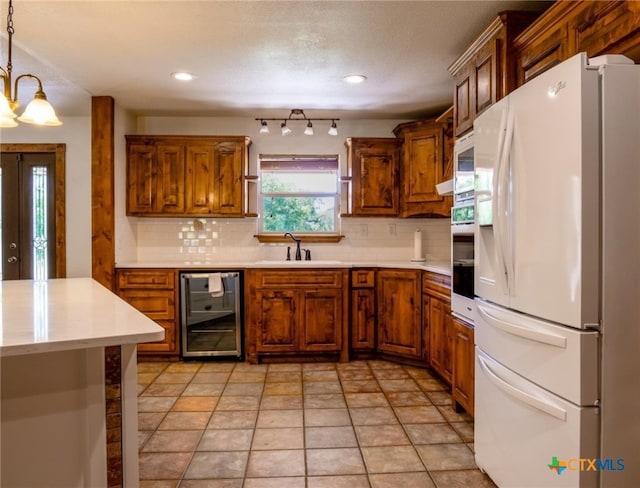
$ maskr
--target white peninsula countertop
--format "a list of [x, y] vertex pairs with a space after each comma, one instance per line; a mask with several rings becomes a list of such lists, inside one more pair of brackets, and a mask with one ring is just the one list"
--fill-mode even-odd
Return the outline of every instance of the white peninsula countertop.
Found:
[[68, 279], [54, 279], [40, 282], [28, 280], [0, 281], [1, 296], [0, 305], [2, 311], [0, 326], [0, 356], [9, 356], [137, 343], [161, 340], [164, 336], [164, 329], [148, 318], [91, 278], [72, 278]]
[[[39, 488], [63, 487], [68, 488], [107, 488], [109, 475], [108, 460], [113, 461], [114, 455], [107, 452], [107, 414], [121, 419], [118, 429], [121, 448], [114, 462], [122, 467], [122, 485], [131, 488], [138, 487], [136, 356], [137, 343], [162, 340], [165, 330], [91, 278], [48, 279], [41, 282], [26, 280], [0, 282], [0, 467], [0, 486]], [[120, 346], [107, 356], [105, 347]]]

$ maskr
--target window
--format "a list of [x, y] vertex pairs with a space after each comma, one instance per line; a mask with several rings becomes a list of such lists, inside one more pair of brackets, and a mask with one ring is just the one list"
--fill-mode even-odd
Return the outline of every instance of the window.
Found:
[[269, 156], [261, 155], [259, 160], [260, 170], [260, 233], [282, 233], [287, 232], [332, 234], [337, 232], [338, 193], [338, 155], [324, 156]]

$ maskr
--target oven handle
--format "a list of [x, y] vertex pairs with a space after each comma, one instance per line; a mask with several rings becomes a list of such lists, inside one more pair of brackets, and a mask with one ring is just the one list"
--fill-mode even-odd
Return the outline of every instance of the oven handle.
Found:
[[[197, 278], [208, 278], [210, 274], [215, 273], [215, 271], [210, 272], [212, 273], [200, 273], [184, 274], [182, 275], [183, 277], [188, 279]], [[220, 274], [222, 278], [234, 278], [239, 276], [239, 272], [222, 272]]]

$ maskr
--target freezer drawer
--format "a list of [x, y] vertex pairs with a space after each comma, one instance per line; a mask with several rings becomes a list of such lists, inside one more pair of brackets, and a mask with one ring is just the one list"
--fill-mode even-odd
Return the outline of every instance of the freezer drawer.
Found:
[[[595, 407], [578, 407], [534, 385], [496, 362], [476, 347], [475, 459], [478, 466], [487, 473], [500, 488], [554, 488], [558, 487], [593, 488], [598, 487], [598, 471], [581, 470], [579, 459], [596, 459], [598, 454], [599, 409]], [[563, 462], [568, 466], [560, 473], [548, 466], [555, 464], [562, 466]], [[554, 456], [558, 462], [553, 462]]]
[[598, 381], [598, 348], [599, 334], [594, 331], [587, 331], [560, 326], [503, 308], [476, 298], [475, 342], [477, 346], [505, 366], [538, 385], [578, 405], [594, 405], [599, 398]]

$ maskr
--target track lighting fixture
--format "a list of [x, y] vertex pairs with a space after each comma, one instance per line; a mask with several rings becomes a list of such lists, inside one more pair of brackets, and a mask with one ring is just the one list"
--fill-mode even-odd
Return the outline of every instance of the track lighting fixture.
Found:
[[[57, 117], [53, 108], [47, 99], [43, 89], [41, 80], [33, 74], [22, 74], [16, 77], [14, 84], [12, 88], [12, 37], [14, 33], [13, 20], [13, 3], [9, 0], [7, 23], [8, 52], [6, 69], [0, 66], [0, 76], [2, 80], [3, 90], [0, 94], [0, 128], [17, 127], [16, 119], [22, 122], [38, 125], [51, 126], [63, 125]], [[15, 111], [18, 106], [18, 83], [25, 78], [34, 79], [37, 83], [37, 89], [33, 99], [27, 106], [21, 116], [17, 117]]]
[[260, 122], [259, 134], [266, 134], [270, 133], [267, 121], [282, 121], [281, 126], [281, 132], [283, 136], [292, 133], [292, 129], [287, 126], [288, 122], [293, 120], [294, 121], [301, 120], [307, 123], [303, 133], [306, 135], [314, 135], [313, 121], [326, 121], [331, 120], [332, 122], [331, 126], [328, 131], [328, 135], [337, 136], [338, 132], [336, 121], [341, 120], [338, 118], [308, 118], [302, 109], [292, 109], [290, 115], [286, 118], [256, 118], [255, 120]]

